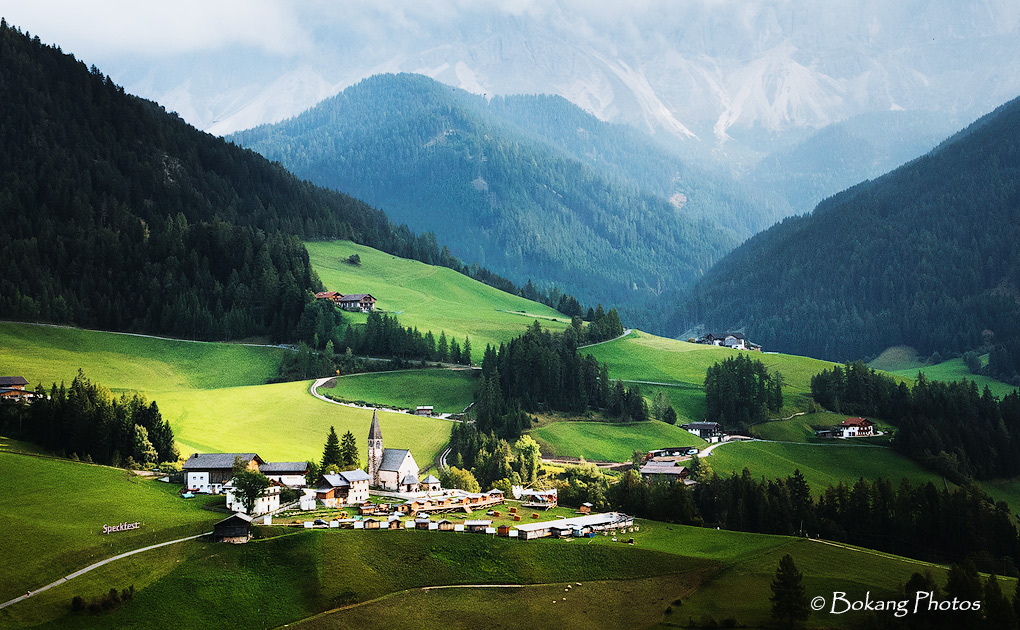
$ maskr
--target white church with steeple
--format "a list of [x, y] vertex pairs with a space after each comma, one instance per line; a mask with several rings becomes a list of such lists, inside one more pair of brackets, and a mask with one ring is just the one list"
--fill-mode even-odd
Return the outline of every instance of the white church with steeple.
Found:
[[416, 492], [419, 488], [419, 468], [409, 450], [383, 448], [383, 442], [377, 412], [373, 410], [373, 416], [368, 438], [368, 472], [371, 486], [391, 491], [406, 492]]

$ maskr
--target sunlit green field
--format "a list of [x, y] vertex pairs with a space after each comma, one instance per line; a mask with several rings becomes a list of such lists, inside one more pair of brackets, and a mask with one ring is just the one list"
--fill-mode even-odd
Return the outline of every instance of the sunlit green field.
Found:
[[738, 474], [746, 467], [754, 478], [764, 477], [769, 479], [789, 476], [798, 468], [817, 493], [829, 485], [841, 483], [852, 484], [862, 477], [871, 480], [881, 477], [892, 480], [896, 485], [904, 476], [916, 484], [930, 481], [942, 484], [941, 477], [923, 468], [918, 464], [886, 447], [869, 447], [864, 443], [844, 444], [831, 442], [824, 443], [732, 442], [718, 447], [706, 458], [713, 470], [721, 475]]
[[[400, 258], [346, 241], [306, 242], [312, 265], [327, 289], [348, 293], [371, 293], [377, 300], [377, 309], [396, 314], [403, 326], [414, 326], [423, 332], [431, 330], [438, 340], [440, 332], [444, 330], [448, 338], [455, 337], [462, 346], [466, 336], [470, 338], [473, 362], [479, 363], [486, 344], [497, 345], [521, 334], [538, 318], [542, 326], [555, 330], [564, 330], [570, 322], [569, 318], [546, 306], [497, 290], [449, 269]], [[360, 267], [344, 262], [352, 254], [359, 254], [361, 261]], [[349, 315], [353, 321], [364, 321], [365, 315]]]
[[583, 457], [590, 460], [621, 462], [629, 461], [634, 450], [645, 452], [659, 448], [685, 446], [704, 447], [707, 442], [680, 427], [657, 421], [635, 423], [569, 422], [553, 422], [531, 430], [529, 434], [542, 446], [543, 455], [556, 456]]
[[[342, 436], [348, 430], [353, 433], [361, 451], [361, 464], [366, 465], [368, 432], [373, 411], [328, 403], [312, 397], [308, 392], [310, 381], [255, 386], [165, 393], [160, 395], [159, 404], [165, 418], [169, 420], [185, 457], [192, 452], [255, 452], [268, 461], [290, 461], [319, 460], [330, 425]], [[409, 448], [420, 467], [425, 469], [448, 441], [453, 425], [449, 421], [403, 414], [379, 412], [385, 448]]]
[[[0, 601], [5, 601], [51, 582], [89, 564], [128, 550], [208, 531], [224, 515], [200, 509], [206, 498], [187, 500], [177, 497], [178, 487], [139, 477], [124, 470], [0, 451], [0, 513], [3, 519], [3, 534], [0, 539]], [[139, 521], [139, 529], [103, 534], [103, 526]]]
[[459, 413], [472, 403], [480, 381], [478, 370], [449, 370], [427, 369], [350, 375], [335, 379], [336, 386], [331, 388], [319, 388], [320, 393], [350, 401], [364, 401], [396, 408], [412, 409], [420, 405], [431, 405], [437, 413]]
[[[627, 380], [686, 384], [702, 388], [707, 369], [740, 351], [659, 337], [640, 331], [634, 331], [625, 338], [598, 345], [583, 351], [592, 354], [597, 360], [608, 364], [611, 377]], [[784, 376], [784, 413], [803, 410], [806, 406], [806, 395], [810, 393], [810, 378], [822, 370], [832, 368], [833, 363], [799, 356], [750, 352], [750, 356], [763, 362], [770, 371], [777, 370]], [[697, 410], [693, 402], [678, 401], [677, 406], [687, 410]], [[691, 396], [686, 390], [674, 393], [679, 398]]]
[[285, 350], [228, 343], [208, 343], [148, 338], [126, 334], [16, 323], [0, 323], [0, 375], [23, 375], [33, 388], [41, 382], [47, 390], [54, 382], [70, 384], [80, 368], [84, 369], [87, 377], [116, 392], [130, 390], [150, 393], [186, 389], [207, 389], [264, 383], [275, 375]]

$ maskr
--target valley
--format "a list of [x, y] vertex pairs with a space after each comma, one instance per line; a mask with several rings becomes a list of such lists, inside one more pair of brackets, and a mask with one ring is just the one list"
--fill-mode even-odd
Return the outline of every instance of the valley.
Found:
[[[413, 6], [402, 1], [375, 9], [341, 8], [350, 36], [324, 45], [340, 14], [325, 6], [314, 30], [305, 22], [313, 9], [279, 4], [179, 12], [160, 20], [175, 41], [134, 37], [154, 22], [133, 5], [100, 29], [83, 13], [66, 43], [47, 41], [47, 20], [14, 7], [0, 15], [0, 252], [0, 629], [213, 628], [643, 628], [736, 627], [1020, 629], [1020, 231], [1020, 82], [1012, 71], [1020, 12], [996, 0], [976, 11], [946, 4], [797, 8], [775, 3], [674, 8], [526, 3], [493, 7]], [[63, 52], [95, 30], [112, 50], [131, 46], [138, 97], [93, 63], [95, 48]], [[950, 602], [981, 602], [969, 611], [834, 610], [837, 600], [909, 601], [915, 593]], [[214, 89], [200, 67], [223, 57]], [[161, 78], [138, 79], [166, 59]]]

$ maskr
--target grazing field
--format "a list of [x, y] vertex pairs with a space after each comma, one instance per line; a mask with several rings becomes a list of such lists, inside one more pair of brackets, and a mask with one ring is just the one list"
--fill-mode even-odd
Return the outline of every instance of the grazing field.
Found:
[[247, 346], [238, 344], [193, 342], [149, 338], [126, 334], [17, 323], [0, 323], [0, 374], [23, 375], [33, 388], [41, 382], [47, 390], [52, 383], [71, 382], [81, 367], [87, 377], [115, 392], [126, 391], [145, 391], [151, 399], [156, 392], [186, 389], [205, 389], [260, 384], [275, 376], [285, 350], [280, 348]]
[[839, 443], [803, 444], [755, 441], [727, 443], [713, 450], [707, 459], [713, 470], [721, 475], [738, 474], [746, 467], [754, 478], [775, 478], [790, 476], [798, 468], [814, 491], [820, 492], [828, 485], [835, 485], [840, 482], [852, 484], [862, 477], [871, 480], [881, 477], [892, 480], [896, 485], [904, 476], [916, 484], [930, 481], [942, 484], [941, 477], [923, 468], [918, 464], [886, 447], [869, 447], [864, 443], [853, 445]]
[[561, 421], [549, 423], [531, 430], [529, 434], [541, 445], [543, 456], [581, 457], [592, 460], [622, 462], [629, 461], [635, 449], [645, 452], [658, 448], [681, 446], [691, 446], [702, 448], [707, 444], [704, 440], [679, 427], [658, 421], [628, 423], [572, 422]]
[[[256, 452], [267, 461], [290, 461], [319, 460], [330, 425], [342, 436], [348, 430], [353, 433], [360, 450], [362, 465], [367, 461], [367, 437], [373, 411], [324, 402], [309, 395], [310, 381], [255, 386], [165, 393], [160, 395], [158, 402], [163, 415], [171, 424], [184, 457], [193, 452]], [[425, 469], [449, 440], [452, 425], [449, 421], [403, 414], [379, 412], [385, 448], [409, 448], [420, 466]]]
[[[207, 498], [182, 499], [177, 496], [178, 487], [139, 477], [126, 471], [56, 459], [0, 452], [0, 512], [3, 516], [3, 534], [0, 538], [0, 601], [5, 601], [51, 582], [87, 565], [128, 550], [208, 531], [213, 523], [225, 515], [201, 509]], [[139, 521], [138, 529], [103, 535], [103, 526]]]
[[[182, 561], [169, 566], [161, 562], [156, 573], [145, 576], [146, 586], [117, 611], [96, 616], [71, 614], [66, 602], [80, 591], [86, 598], [101, 594], [112, 579], [98, 571], [90, 583], [67, 584], [53, 589], [51, 599], [18, 603], [16, 614], [37, 619], [51, 618], [48, 628], [150, 628], [156, 618], [164, 628], [276, 627], [328, 610], [426, 586], [458, 584], [556, 584], [561, 594], [564, 583], [638, 579], [715, 570], [715, 562], [635, 548], [620, 543], [587, 545], [550, 541], [518, 542], [481, 535], [440, 532], [297, 531], [266, 528], [287, 535], [237, 546], [190, 542], [179, 551]], [[273, 606], [265, 606], [266, 593], [272, 593]], [[58, 600], [58, 589], [66, 599]]]
[[914, 379], [918, 373], [923, 373], [929, 380], [942, 381], [958, 381], [964, 379], [975, 382], [981, 391], [987, 386], [994, 396], [1001, 397], [1014, 391], [1016, 387], [988, 377], [971, 373], [961, 358], [955, 358], [935, 365], [910, 368], [892, 372], [892, 374]]
[[[346, 241], [306, 242], [312, 266], [328, 289], [348, 293], [370, 293], [378, 300], [377, 309], [397, 314], [402, 325], [416, 327], [423, 332], [431, 330], [438, 340], [441, 330], [449, 337], [456, 337], [461, 346], [466, 336], [470, 338], [474, 363], [479, 363], [486, 344], [497, 345], [519, 335], [538, 318], [543, 326], [555, 330], [564, 330], [569, 324], [571, 319], [544, 305], [500, 291], [449, 269], [401, 258]], [[361, 265], [351, 265], [344, 261], [354, 253], [361, 258]], [[354, 321], [363, 321], [364, 315], [350, 318]]]
[[[707, 368], [739, 351], [659, 337], [639, 331], [634, 331], [625, 338], [598, 345], [582, 351], [592, 354], [598, 361], [607, 363], [611, 377], [627, 380], [685, 384], [702, 388]], [[784, 415], [805, 409], [810, 388], [810, 378], [824, 369], [832, 368], [833, 363], [799, 356], [750, 352], [751, 357], [760, 360], [771, 370], [778, 370], [784, 375]], [[677, 405], [687, 409], [697, 409], [689, 402]], [[684, 393], [677, 396], [691, 395]]]
[[413, 409], [419, 405], [432, 405], [437, 413], [459, 413], [472, 403], [480, 381], [478, 370], [452, 370], [426, 369], [351, 375], [337, 378], [333, 388], [318, 388], [320, 394], [348, 401], [362, 401], [396, 408]]

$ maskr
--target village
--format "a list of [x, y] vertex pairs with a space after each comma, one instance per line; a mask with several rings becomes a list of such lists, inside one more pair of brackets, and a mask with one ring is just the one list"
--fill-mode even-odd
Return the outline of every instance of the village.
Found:
[[[384, 448], [378, 415], [374, 412], [368, 438], [368, 472], [358, 469], [322, 473], [314, 483], [308, 484], [308, 462], [266, 462], [255, 453], [192, 454], [183, 465], [184, 485], [180, 495], [186, 499], [199, 494], [224, 494], [226, 508], [235, 513], [214, 525], [213, 539], [220, 542], [245, 543], [253, 536], [251, 526], [258, 518], [263, 525], [291, 526], [315, 529], [419, 530], [482, 533], [518, 539], [590, 537], [600, 533], [613, 536], [637, 530], [633, 517], [617, 512], [592, 514], [592, 505], [586, 502], [575, 511], [558, 507], [557, 491], [514, 487], [512, 500], [498, 489], [474, 493], [455, 488], [443, 488], [439, 479], [430, 474], [421, 479], [419, 467], [409, 450]], [[251, 501], [246, 501], [236, 478], [246, 471], [262, 473], [270, 483]], [[282, 506], [283, 491], [300, 492], [298, 499]], [[548, 520], [550, 511], [560, 518]]]

